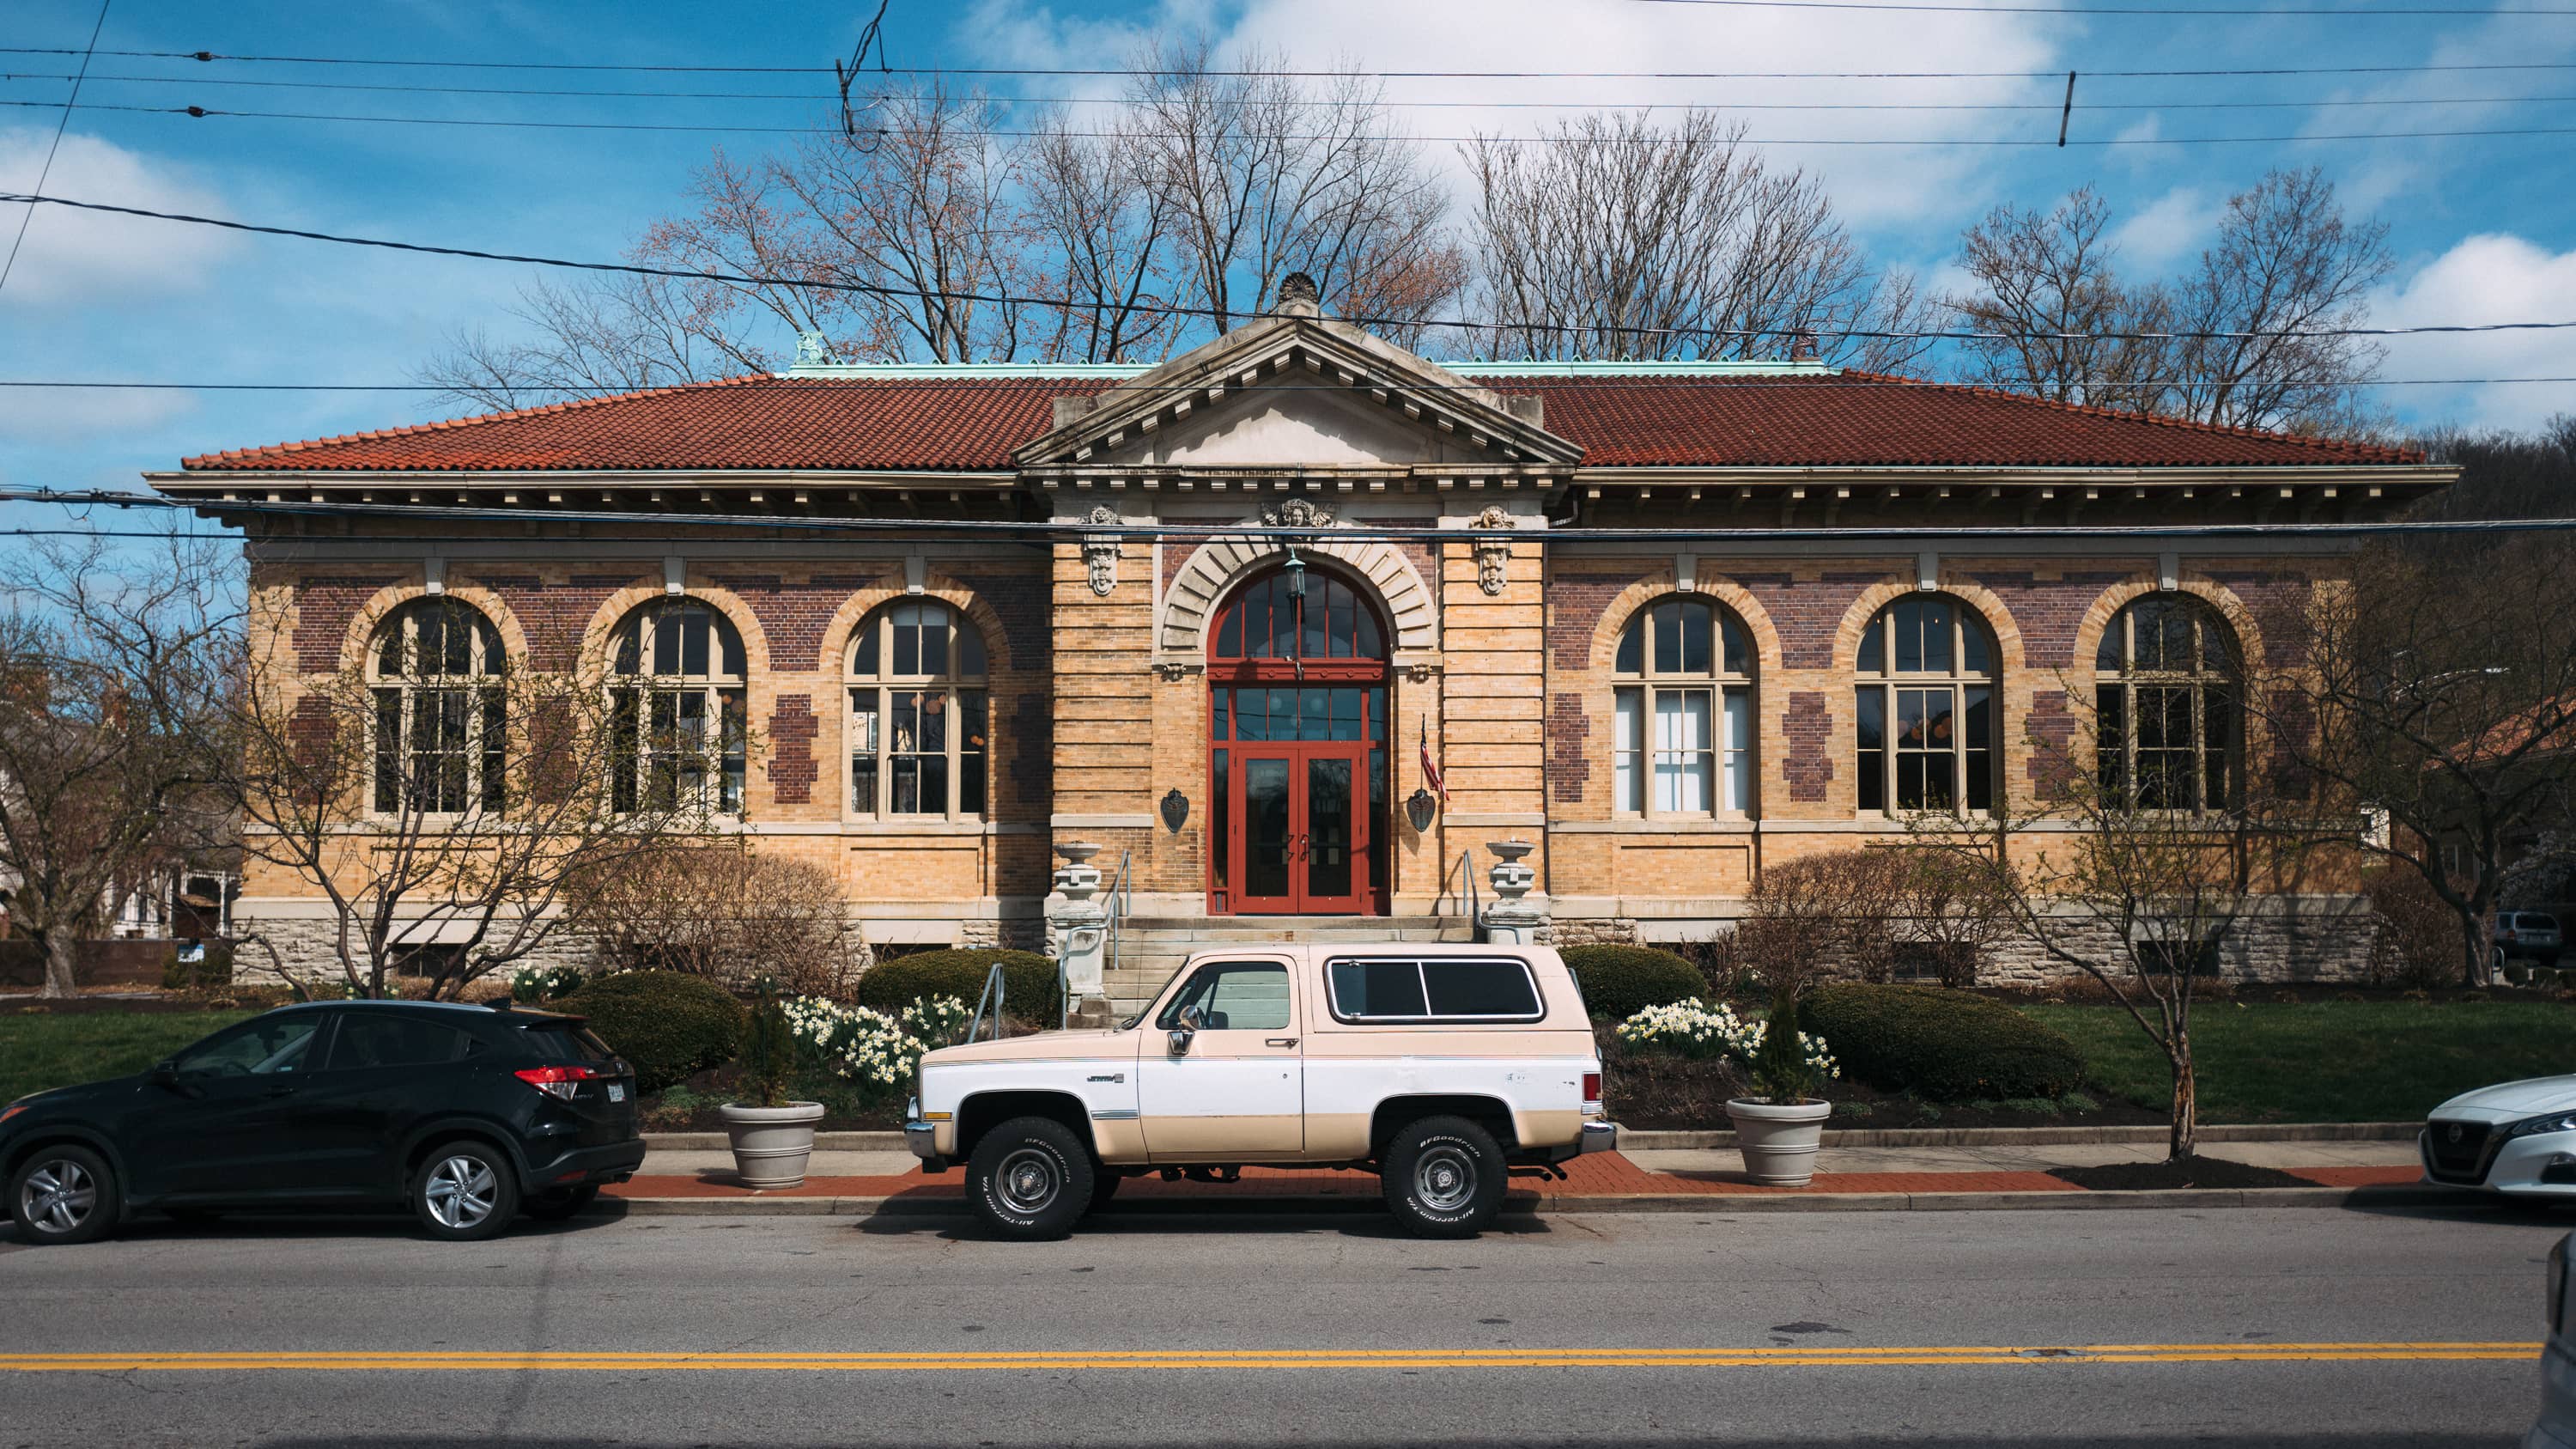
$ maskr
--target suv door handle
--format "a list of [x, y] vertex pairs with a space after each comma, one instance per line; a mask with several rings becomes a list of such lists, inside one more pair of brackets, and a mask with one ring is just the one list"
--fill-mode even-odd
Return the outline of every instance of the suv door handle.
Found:
[[1277, 1037], [1265, 1039], [1264, 1045], [1271, 1047], [1295, 1047], [1298, 1043], [1299, 1037]]
[[265, 1095], [271, 1098], [281, 1098], [295, 1094], [299, 1089], [298, 1084], [281, 1084], [269, 1087]]

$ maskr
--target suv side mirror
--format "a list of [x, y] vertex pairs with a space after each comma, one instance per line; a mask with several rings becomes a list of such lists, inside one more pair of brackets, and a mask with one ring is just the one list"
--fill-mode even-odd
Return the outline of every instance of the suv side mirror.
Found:
[[1204, 1015], [1199, 1007], [1193, 1005], [1183, 1007], [1176, 1018], [1180, 1024], [1169, 1033], [1168, 1046], [1169, 1054], [1176, 1057], [1187, 1055], [1196, 1032], [1204, 1028]]
[[179, 1085], [180, 1078], [174, 1059], [164, 1059], [154, 1065], [149, 1074], [151, 1080], [160, 1086], [174, 1088]]

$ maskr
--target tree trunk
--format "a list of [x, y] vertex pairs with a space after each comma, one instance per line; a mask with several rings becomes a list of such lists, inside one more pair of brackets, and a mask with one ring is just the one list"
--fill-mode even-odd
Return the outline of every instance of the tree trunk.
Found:
[[2464, 987], [2474, 989], [2486, 983], [2484, 975], [2487, 959], [2491, 948], [2482, 929], [2487, 918], [2486, 911], [2473, 909], [2460, 915], [2464, 950]]
[[2172, 1075], [2168, 1161], [2179, 1161], [2195, 1155], [2197, 1135], [2196, 1074], [2188, 1038], [2179, 1036], [2168, 1048]]
[[70, 932], [46, 932], [42, 939], [45, 961], [44, 983], [40, 995], [46, 998], [67, 998], [76, 995], [75, 960], [76, 942]]

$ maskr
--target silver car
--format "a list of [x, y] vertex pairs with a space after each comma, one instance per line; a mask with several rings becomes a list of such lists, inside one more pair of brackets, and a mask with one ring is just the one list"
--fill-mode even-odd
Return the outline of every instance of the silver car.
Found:
[[2542, 1356], [2543, 1401], [2540, 1415], [2522, 1442], [2524, 1449], [2576, 1449], [2576, 1349], [2572, 1349], [2568, 1336], [2569, 1243], [2576, 1233], [2557, 1242], [2547, 1258], [2547, 1317], [2550, 1331]]

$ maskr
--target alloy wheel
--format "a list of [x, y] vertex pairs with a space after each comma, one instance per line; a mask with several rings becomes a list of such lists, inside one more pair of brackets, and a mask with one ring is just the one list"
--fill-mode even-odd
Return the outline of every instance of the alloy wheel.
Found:
[[429, 1210], [443, 1227], [461, 1230], [479, 1225], [493, 1212], [497, 1182], [492, 1168], [479, 1158], [460, 1154], [440, 1161], [429, 1174], [422, 1192]]
[[39, 1231], [54, 1234], [67, 1234], [79, 1228], [95, 1209], [98, 1199], [98, 1184], [81, 1164], [63, 1158], [41, 1163], [25, 1177], [21, 1191], [20, 1209], [23, 1219]]

